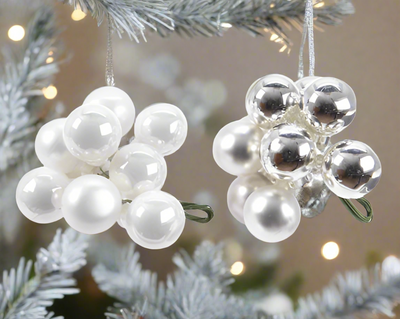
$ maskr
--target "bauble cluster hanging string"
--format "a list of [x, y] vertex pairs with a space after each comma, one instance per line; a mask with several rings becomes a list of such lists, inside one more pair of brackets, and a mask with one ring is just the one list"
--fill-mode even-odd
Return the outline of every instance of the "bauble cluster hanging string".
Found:
[[[332, 77], [314, 77], [315, 62], [313, 30], [313, 0], [306, 0], [305, 17], [299, 64], [299, 80], [295, 83], [288, 77], [277, 74], [267, 75], [254, 82], [247, 92], [246, 105], [248, 116], [238, 121], [230, 123], [221, 129], [215, 138], [213, 146], [213, 155], [216, 162], [223, 170], [238, 177], [229, 188], [227, 196], [229, 210], [236, 219], [245, 225], [256, 238], [266, 242], [279, 242], [291, 236], [299, 226], [301, 215], [312, 218], [322, 212], [331, 193], [337, 195], [352, 214], [361, 222], [371, 222], [373, 215], [371, 204], [363, 197], [377, 185], [381, 175], [381, 164], [378, 157], [368, 145], [358, 141], [346, 140], [331, 145], [330, 138], [350, 125], [356, 114], [356, 97], [350, 86], [343, 81]], [[309, 46], [309, 77], [304, 77], [303, 54], [307, 35]], [[367, 216], [363, 216], [351, 202], [355, 198], [367, 211]]]
[[[37, 168], [24, 175], [17, 186], [16, 199], [19, 209], [28, 219], [41, 224], [51, 223], [64, 218], [73, 229], [86, 234], [94, 234], [106, 231], [117, 222], [124, 228], [135, 243], [148, 249], [161, 249], [172, 245], [180, 236], [184, 228], [186, 218], [202, 223], [210, 221], [213, 216], [213, 210], [208, 205], [180, 202], [173, 196], [161, 190], [167, 176], [167, 166], [164, 157], [177, 151], [183, 144], [187, 135], [188, 125], [185, 117], [181, 110], [174, 105], [162, 103], [152, 105], [144, 109], [138, 116], [135, 122], [135, 107], [128, 94], [115, 86], [112, 58], [111, 27], [109, 23], [107, 45], [106, 82], [108, 86], [99, 88], [88, 95], [81, 106], [72, 111], [67, 118], [56, 119], [46, 124], [39, 130], [35, 142], [35, 151], [43, 167]], [[119, 149], [121, 138], [131, 130], [134, 123], [135, 140]], [[203, 210], [208, 217], [200, 217], [191, 215], [184, 210]]]

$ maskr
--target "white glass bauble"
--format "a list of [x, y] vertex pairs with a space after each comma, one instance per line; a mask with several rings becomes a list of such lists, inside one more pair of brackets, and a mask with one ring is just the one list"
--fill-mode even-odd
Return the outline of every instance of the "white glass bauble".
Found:
[[302, 78], [301, 78], [295, 82], [295, 84], [299, 90], [301, 95], [302, 94], [303, 94], [305, 89], [311, 84], [315, 81], [321, 77], [313, 76], [307, 76]]
[[296, 180], [306, 176], [310, 170], [310, 165], [315, 155], [315, 145], [310, 136], [306, 131], [293, 125], [281, 124], [266, 133], [261, 142], [260, 154], [262, 164], [266, 172], [279, 179]]
[[78, 162], [80, 162], [75, 168], [75, 169], [67, 174], [66, 174], [70, 179], [74, 179], [80, 176], [86, 175], [89, 174], [95, 174], [102, 171], [99, 171], [99, 167], [94, 166], [90, 165], [85, 162], [81, 161]]
[[126, 202], [122, 204], [122, 206], [121, 211], [118, 219], [117, 220], [118, 225], [123, 228], [127, 227], [126, 226], [126, 220], [129, 209], [130, 203], [128, 202]]
[[262, 126], [267, 126], [272, 124], [284, 116], [288, 109], [295, 104], [296, 104], [299, 98], [299, 93], [298, 89], [292, 80], [285, 76], [277, 74], [272, 74], [263, 77], [254, 82], [249, 89], [246, 96], [246, 110], [251, 120], [255, 123]]
[[214, 140], [213, 147], [213, 156], [215, 161], [219, 167], [228, 173], [236, 176], [253, 173], [257, 172], [261, 167], [259, 152], [260, 141], [263, 134], [261, 129], [247, 118], [227, 124], [219, 131]]
[[331, 146], [326, 153], [324, 158], [325, 162], [323, 166], [323, 176], [325, 183], [331, 191], [339, 197], [350, 199], [354, 199], [361, 198], [375, 188], [379, 181], [381, 176], [382, 170], [381, 164], [379, 159], [375, 152], [367, 145], [361, 142], [352, 140], [345, 140]]
[[35, 152], [40, 162], [46, 167], [48, 167], [63, 173], [69, 173], [76, 169], [77, 165], [83, 163], [70, 153], [65, 145], [63, 137], [64, 126], [66, 121], [66, 118], [61, 118], [50, 121], [40, 128], [35, 140]]
[[323, 77], [311, 83], [304, 91], [303, 102], [301, 106], [306, 119], [316, 133], [326, 136], [330, 136], [338, 133], [351, 124], [356, 114], [356, 97], [354, 92], [350, 86], [343, 81], [335, 78], [327, 77]]
[[111, 110], [104, 106], [91, 104], [87, 104], [75, 109], [67, 118], [64, 129], [64, 139], [67, 149], [77, 158], [91, 165], [99, 166], [105, 163], [107, 159], [117, 151], [122, 136], [120, 123], [117, 117]]
[[183, 231], [185, 223], [185, 214], [181, 204], [176, 198], [167, 193], [160, 191], [149, 191], [138, 196], [129, 206], [125, 222], [125, 227], [130, 237], [136, 244], [149, 249], [162, 249], [170, 246], [177, 241]]
[[244, 205], [248, 197], [256, 190], [261, 187], [271, 185], [271, 183], [265, 176], [260, 173], [254, 173], [240, 176], [233, 181], [230, 186], [227, 193], [227, 202], [229, 210], [234, 217], [240, 222], [244, 225], [244, 220], [243, 213]]
[[188, 126], [186, 118], [182, 111], [177, 107], [173, 105], [165, 103], [157, 103], [146, 108], [138, 115], [134, 129], [136, 138], [140, 142], [151, 145], [164, 156], [169, 155], [177, 151], [183, 144], [187, 136]]
[[131, 129], [134, 123], [136, 113], [134, 104], [128, 94], [122, 90], [116, 87], [109, 86], [105, 86], [97, 89], [90, 93], [86, 98], [83, 104], [91, 104], [102, 105], [110, 109], [116, 115], [120, 122], [122, 129], [122, 135], [127, 134]]
[[62, 209], [65, 220], [72, 228], [82, 233], [89, 234], [95, 234], [103, 232], [107, 230], [113, 226], [119, 217], [121, 211], [122, 199], [118, 190], [114, 184], [106, 178], [96, 175], [86, 175], [77, 178], [71, 182], [65, 190], [62, 199]]
[[272, 243], [283, 241], [289, 237], [295, 232], [299, 225], [301, 217], [301, 210], [298, 202], [291, 192], [271, 186], [266, 186], [253, 192], [246, 201], [244, 208], [244, 220], [246, 226], [252, 235], [262, 241]]
[[46, 167], [41, 167], [32, 170], [24, 175], [19, 182], [16, 191], [16, 200], [19, 210], [29, 219], [37, 223], [44, 224], [55, 222], [63, 217], [61, 209], [61, 200], [62, 194], [69, 182], [69, 180], [66, 175]]
[[117, 187], [121, 192], [124, 199], [133, 199], [140, 194], [146, 191], [158, 189], [161, 189], [165, 182], [167, 175], [167, 165], [164, 158], [153, 148], [145, 144], [134, 142], [121, 148], [114, 156], [111, 162], [109, 171], [110, 179]]
[[293, 303], [290, 297], [283, 293], [275, 292], [271, 294], [256, 302], [255, 306], [257, 310], [260, 310], [271, 316], [281, 316], [289, 313], [293, 311]]

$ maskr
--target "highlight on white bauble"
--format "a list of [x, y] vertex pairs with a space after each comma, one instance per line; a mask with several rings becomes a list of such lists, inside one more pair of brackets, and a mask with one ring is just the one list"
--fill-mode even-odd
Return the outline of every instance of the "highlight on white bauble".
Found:
[[165, 156], [169, 155], [177, 151], [183, 144], [186, 138], [188, 130], [188, 126], [186, 118], [182, 111], [177, 107], [173, 105], [165, 103], [158, 103], [145, 108], [137, 117], [134, 130], [136, 139], [140, 142], [148, 144], [157, 149], [158, 152]]
[[167, 165], [165, 160], [162, 155], [157, 152], [153, 147], [140, 143], [134, 142], [121, 148], [113, 157], [109, 170], [110, 180], [115, 184], [122, 194], [124, 199], [133, 199], [140, 194], [146, 191], [152, 190], [161, 189], [165, 182], [167, 175]]
[[38, 132], [35, 141], [35, 152], [40, 162], [45, 166], [66, 174], [67, 174], [75, 170], [80, 165], [84, 163], [72, 155], [67, 148], [64, 142], [63, 136], [64, 126], [66, 122], [66, 118], [60, 118], [51, 121], [42, 126]]
[[259, 173], [255, 173], [253, 174], [243, 175], [236, 178], [231, 184], [228, 190], [227, 195], [227, 202], [229, 210], [234, 217], [240, 222], [244, 225], [244, 219], [243, 212], [245, 203], [248, 197], [256, 190], [261, 187], [271, 185], [271, 183], [263, 174]]
[[162, 249], [170, 246], [177, 241], [183, 231], [185, 223], [185, 213], [180, 203], [176, 198], [169, 194], [161, 191], [149, 191], [138, 196], [129, 206], [125, 222], [125, 227], [132, 240], [137, 244], [145, 248], [152, 249]]
[[113, 226], [119, 217], [121, 211], [122, 199], [118, 190], [112, 182], [105, 178], [98, 175], [86, 175], [77, 178], [71, 182], [65, 190], [62, 199], [62, 208], [65, 220], [72, 228], [82, 233], [89, 234], [95, 234], [103, 232], [107, 230]]
[[92, 104], [101, 105], [106, 107], [110, 109], [116, 115], [120, 122], [122, 129], [122, 135], [126, 134], [130, 131], [133, 126], [135, 119], [135, 115], [136, 113], [134, 104], [128, 94], [122, 90], [116, 87], [109, 86], [105, 86], [97, 89], [90, 93], [86, 98], [82, 104]]
[[67, 149], [77, 158], [91, 165], [100, 166], [111, 156], [116, 152], [120, 143], [122, 135], [121, 125], [116, 115], [111, 110], [104, 106], [92, 104], [87, 104], [75, 109], [67, 118], [64, 129], [64, 139]]
[[292, 192], [272, 186], [266, 186], [255, 191], [250, 195], [245, 204], [244, 209], [244, 218], [245, 224], [251, 234], [260, 240], [265, 242], [274, 243], [282, 241], [288, 238], [295, 232], [299, 225], [301, 217], [301, 210], [298, 202]]
[[44, 224], [51, 223], [61, 219], [63, 216], [61, 209], [61, 199], [63, 191], [67, 187], [69, 180], [66, 175], [46, 167], [41, 167], [32, 170], [24, 175], [19, 182], [16, 191], [16, 201], [19, 208], [23, 215], [32, 221], [37, 223]]
[[213, 157], [218, 166], [225, 171], [230, 174], [238, 176], [240, 175], [254, 173], [261, 169], [261, 164], [259, 152], [260, 146], [260, 141], [263, 135], [262, 131], [257, 125], [252, 123], [247, 117], [238, 121], [232, 122], [223, 127], [217, 134], [214, 140], [213, 147]]

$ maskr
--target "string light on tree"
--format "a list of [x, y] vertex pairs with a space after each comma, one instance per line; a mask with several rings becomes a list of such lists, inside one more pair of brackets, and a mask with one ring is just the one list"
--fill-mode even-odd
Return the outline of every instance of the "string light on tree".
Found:
[[321, 250], [321, 253], [324, 258], [328, 260], [332, 260], [338, 257], [340, 250], [338, 245], [336, 242], [330, 241], [332, 242], [326, 242], [328, 243], [324, 244]]
[[8, 31], [8, 37], [13, 41], [20, 41], [24, 38], [25, 34], [25, 29], [20, 25], [15, 25], [11, 27], [10, 28]]
[[85, 18], [86, 17], [86, 13], [82, 11], [80, 7], [79, 6], [72, 12], [71, 17], [71, 19], [75, 21], [79, 21]]
[[240, 261], [237, 261], [233, 263], [230, 269], [231, 274], [235, 276], [241, 275], [244, 272], [245, 268], [244, 263]]
[[52, 85], [51, 85], [47, 87], [42, 89], [43, 94], [45, 98], [50, 100], [54, 99], [57, 95], [58, 92], [56, 87]]

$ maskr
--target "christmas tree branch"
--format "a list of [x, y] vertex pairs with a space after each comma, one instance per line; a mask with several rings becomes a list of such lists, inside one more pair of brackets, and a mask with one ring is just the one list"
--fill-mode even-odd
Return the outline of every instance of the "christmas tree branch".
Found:
[[[175, 31], [178, 35], [191, 37], [198, 35], [209, 37], [222, 35], [223, 30], [232, 26], [246, 31], [253, 36], [262, 35], [267, 31], [277, 35], [277, 40], [289, 46], [290, 42], [283, 28], [300, 27], [304, 18], [305, 0], [164, 0], [60, 0], [61, 2], [70, 4], [76, 8], [80, 7], [83, 11], [88, 12], [101, 24], [109, 14], [113, 27], [120, 34], [125, 31], [129, 37], [139, 41], [139, 36], [144, 36], [144, 32], [148, 29], [154, 30], [160, 35], [164, 37]], [[340, 0], [331, 5], [316, 6], [315, 11], [316, 21], [326, 25], [335, 25], [340, 24], [343, 18], [354, 13], [354, 9], [351, 0]]]
[[32, 154], [34, 137], [40, 123], [44, 120], [46, 115], [51, 117], [51, 114], [45, 114], [43, 108], [44, 101], [42, 88], [47, 87], [53, 80], [54, 75], [58, 72], [57, 58], [61, 52], [60, 44], [57, 40], [58, 32], [55, 25], [54, 9], [43, 6], [36, 11], [27, 29], [27, 35], [21, 51], [17, 54], [9, 48], [3, 50], [5, 66], [1, 69], [0, 82], [0, 173]]
[[[32, 261], [25, 262], [25, 258], [21, 258], [17, 270], [13, 269], [3, 272], [3, 281], [0, 285], [0, 319], [35, 319], [50, 318], [53, 314], [48, 312], [47, 308], [52, 305], [54, 300], [63, 298], [66, 295], [75, 294], [79, 292], [76, 287], [76, 281], [72, 277], [73, 273], [78, 270], [86, 264], [86, 256], [85, 251], [87, 247], [87, 243], [86, 236], [79, 234], [71, 229], [69, 229], [63, 233], [59, 229], [52, 242], [47, 249], [41, 248], [37, 254], [34, 266]], [[35, 274], [31, 279], [30, 276], [33, 265]]]

